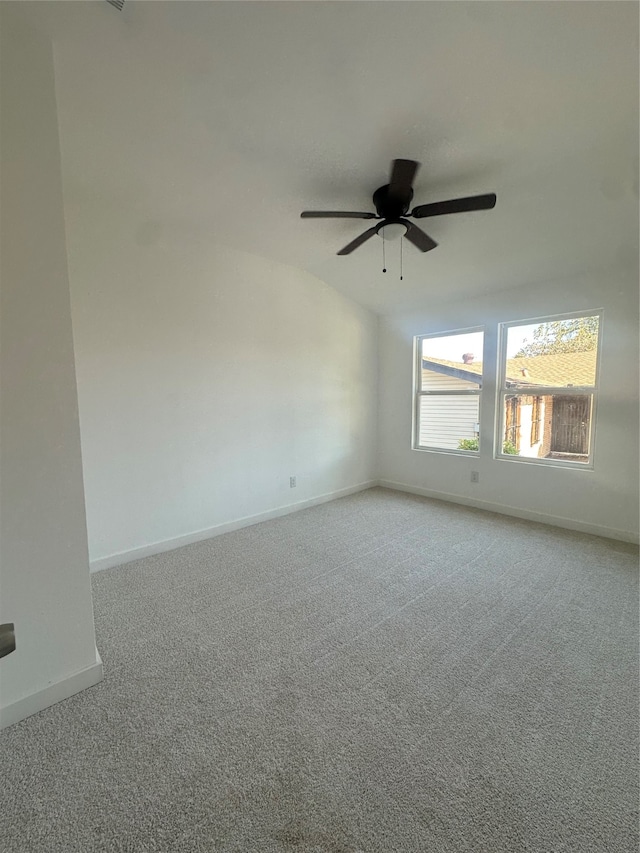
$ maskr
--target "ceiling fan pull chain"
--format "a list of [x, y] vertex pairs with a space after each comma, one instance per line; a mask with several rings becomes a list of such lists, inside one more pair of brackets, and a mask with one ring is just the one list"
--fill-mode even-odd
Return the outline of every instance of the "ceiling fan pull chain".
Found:
[[403, 276], [402, 272], [403, 270], [402, 266], [403, 256], [403, 238], [401, 238], [399, 242], [400, 242], [400, 278], [401, 282], [403, 280]]
[[383, 253], [383, 267], [382, 272], [385, 273], [387, 272], [386, 268], [385, 251], [385, 240], [384, 231], [383, 231], [382, 235], [383, 245], [382, 243]]

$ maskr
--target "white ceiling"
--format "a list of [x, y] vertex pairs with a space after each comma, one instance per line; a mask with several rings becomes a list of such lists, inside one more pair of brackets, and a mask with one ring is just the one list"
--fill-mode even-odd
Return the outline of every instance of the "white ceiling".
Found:
[[[66, 199], [91, 199], [125, 206], [139, 215], [141, 233], [158, 240], [167, 234], [203, 237], [305, 269], [370, 308], [385, 313], [419, 306], [433, 294], [452, 298], [572, 275], [588, 269], [638, 263], [638, 4], [618, 2], [132, 2], [120, 13], [105, 2], [27, 4], [31, 15], [54, 36]], [[371, 195], [388, 177], [390, 161], [398, 156], [422, 162], [415, 184], [415, 204], [495, 190], [499, 199], [494, 210], [426, 219], [420, 224], [441, 245], [424, 255], [404, 240], [404, 281], [398, 281], [397, 243], [387, 257], [388, 274], [381, 274], [381, 240], [376, 237], [346, 258], [334, 253], [372, 223], [355, 220], [300, 220], [302, 209], [372, 210]]]

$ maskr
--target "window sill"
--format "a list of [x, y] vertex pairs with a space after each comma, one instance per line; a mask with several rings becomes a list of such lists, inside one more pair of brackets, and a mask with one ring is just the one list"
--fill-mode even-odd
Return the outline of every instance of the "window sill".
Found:
[[417, 446], [412, 446], [412, 450], [414, 451], [430, 453], [435, 453], [470, 458], [476, 458], [480, 456], [480, 452], [473, 450], [462, 450], [443, 448], [437, 448]]
[[[558, 468], [567, 470], [594, 471], [593, 459], [591, 462], [580, 462], [573, 458], [566, 458], [569, 454], [563, 454], [562, 458], [557, 458], [547, 457], [541, 458], [520, 456], [508, 454], [495, 454], [493, 458], [497, 461], [507, 461], [524, 464], [531, 464], [543, 467]], [[585, 458], [584, 456], [579, 458]]]

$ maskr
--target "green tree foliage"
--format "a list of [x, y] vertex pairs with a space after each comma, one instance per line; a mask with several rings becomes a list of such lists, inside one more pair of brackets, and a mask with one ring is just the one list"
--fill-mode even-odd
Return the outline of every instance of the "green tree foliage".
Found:
[[[465, 439], [459, 439], [458, 449], [465, 450], [478, 451], [479, 447], [479, 439], [477, 438]], [[503, 441], [503, 453], [511, 455], [520, 455], [515, 445], [508, 441]]]
[[515, 357], [533, 357], [541, 355], [590, 351], [595, 350], [597, 346], [599, 316], [572, 319], [546, 322], [534, 329], [532, 342], [525, 340], [521, 349], [517, 352]]

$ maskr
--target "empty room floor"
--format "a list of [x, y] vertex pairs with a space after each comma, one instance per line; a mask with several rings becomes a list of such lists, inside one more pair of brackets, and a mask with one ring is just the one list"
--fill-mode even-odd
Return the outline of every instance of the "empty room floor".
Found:
[[3, 732], [1, 749], [3, 778], [0, 829], [1, 849], [49, 853], [242, 851], [320, 853], [479, 853], [635, 852], [638, 847], [638, 549], [634, 546], [378, 488], [93, 575], [97, 640], [105, 671], [104, 682]]

